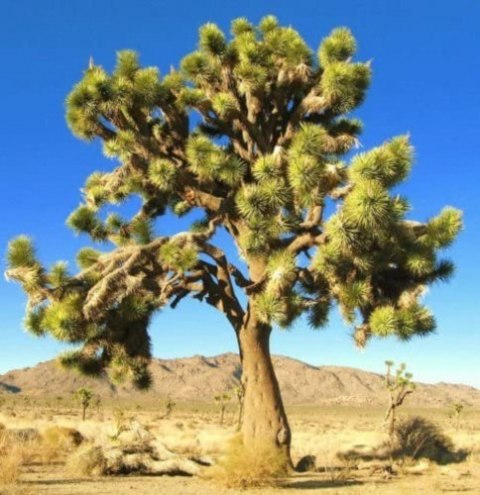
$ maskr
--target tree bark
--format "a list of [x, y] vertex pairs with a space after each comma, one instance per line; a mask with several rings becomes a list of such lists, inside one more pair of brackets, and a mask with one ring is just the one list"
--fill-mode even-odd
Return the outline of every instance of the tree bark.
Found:
[[291, 433], [271, 359], [269, 344], [271, 327], [260, 322], [250, 307], [246, 315], [244, 323], [239, 333], [239, 340], [242, 363], [242, 384], [244, 388], [243, 420], [241, 430], [244, 444], [251, 447], [270, 445], [281, 453], [285, 454], [290, 465], [290, 451]]

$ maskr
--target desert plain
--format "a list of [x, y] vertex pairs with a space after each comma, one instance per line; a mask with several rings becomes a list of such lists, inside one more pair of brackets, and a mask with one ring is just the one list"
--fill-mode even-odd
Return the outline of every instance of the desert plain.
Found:
[[[221, 391], [230, 391], [238, 379], [236, 355], [223, 355], [212, 358], [195, 357], [182, 360], [154, 361], [153, 368], [170, 374], [170, 380], [155, 381], [154, 390], [144, 394], [129, 393], [128, 388], [118, 389], [104, 382], [93, 382], [61, 371], [51, 362], [1, 375], [0, 417], [0, 495], [63, 495], [138, 494], [209, 495], [242, 493], [243, 487], [232, 487], [224, 473], [219, 475], [219, 466], [238, 436], [239, 405], [232, 396], [222, 404], [214, 399]], [[406, 455], [393, 459], [384, 455], [388, 439], [384, 423], [387, 398], [379, 375], [346, 368], [316, 368], [288, 358], [276, 357], [275, 362], [283, 389], [293, 435], [291, 455], [294, 465], [306, 456], [314, 456], [307, 472], [293, 472], [260, 486], [248, 488], [249, 493], [350, 495], [371, 494], [478, 494], [480, 484], [480, 392], [474, 388], [449, 384], [420, 385], [399, 411], [398, 423], [413, 417], [426, 418], [437, 426], [439, 432], [451, 441], [452, 457], [442, 458]], [[72, 392], [77, 386], [93, 386], [95, 400], [89, 406], [85, 421]], [[169, 467], [168, 474], [152, 474], [151, 466], [159, 466], [157, 453]], [[463, 409], [459, 417], [454, 416], [452, 408], [453, 403], [463, 403]], [[95, 457], [101, 447], [110, 460]], [[255, 470], [258, 466], [246, 466], [242, 468]]]

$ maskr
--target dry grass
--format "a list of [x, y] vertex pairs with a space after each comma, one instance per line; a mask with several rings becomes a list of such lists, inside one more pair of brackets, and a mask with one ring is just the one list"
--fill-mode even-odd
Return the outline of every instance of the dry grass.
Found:
[[219, 484], [228, 488], [238, 488], [242, 489], [263, 487], [275, 485], [279, 478], [286, 476], [288, 464], [286, 454], [279, 453], [277, 449], [269, 444], [250, 446], [244, 445], [239, 437], [235, 437], [231, 442], [226, 454], [221, 459], [217, 466], [214, 467], [208, 475], [209, 478]]
[[106, 461], [103, 455], [101, 447], [89, 445], [84, 445], [71, 455], [68, 458], [65, 467], [66, 472], [76, 476], [87, 477], [91, 477], [103, 475], [105, 473]]
[[[25, 404], [18, 398], [16, 404], [2, 408], [0, 416], [0, 431], [2, 422], [12, 429], [32, 429], [40, 432], [40, 438], [34, 442], [17, 443], [16, 449], [10, 451], [15, 481], [7, 488], [0, 488], [0, 495], [25, 494], [27, 488], [48, 495], [67, 495], [66, 485], [74, 494], [93, 495], [100, 493], [116, 495], [130, 490], [129, 483], [141, 494], [169, 493], [173, 495], [236, 494], [238, 490], [224, 487], [260, 486], [262, 495], [288, 495], [300, 492], [307, 494], [320, 492], [324, 495], [350, 495], [427, 493], [431, 495], [469, 491], [475, 494], [480, 484], [480, 411], [472, 409], [466, 411], [458, 433], [448, 416], [446, 409], [432, 409], [414, 412], [423, 414], [451, 438], [456, 451], [463, 449], [468, 455], [465, 461], [443, 467], [430, 462], [428, 470], [423, 469], [420, 461], [407, 462], [397, 474], [385, 481], [382, 470], [371, 476], [369, 462], [356, 459], [356, 464], [338, 455], [351, 449], [360, 452], [374, 451], [386, 438], [383, 426], [383, 408], [289, 407], [289, 416], [293, 434], [292, 455], [294, 464], [305, 455], [315, 455], [317, 471], [280, 479], [268, 452], [247, 452], [237, 443], [230, 447], [230, 441], [235, 435], [236, 413], [232, 410], [227, 412], [225, 425], [219, 426], [214, 407], [179, 404], [171, 418], [163, 418], [163, 404], [137, 409], [135, 405], [121, 404], [127, 426], [134, 420], [146, 426], [150, 433], [172, 451], [183, 456], [203, 457], [221, 461], [221, 468], [205, 468], [216, 473], [210, 480], [162, 477], [151, 480], [135, 476], [94, 479], [103, 472], [103, 460], [92, 447], [93, 439], [98, 444], [110, 441], [118, 425], [117, 403], [103, 404], [101, 413], [95, 413], [86, 422], [80, 422], [77, 410], [57, 401], [52, 404]], [[78, 430], [86, 440], [79, 448], [69, 441], [71, 429]], [[399, 421], [409, 416], [413, 410], [401, 411]], [[70, 458], [66, 467], [62, 464], [68, 453]], [[15, 469], [14, 452], [18, 455]], [[88, 482], [80, 479], [93, 476]], [[270, 486], [279, 483], [283, 487]]]
[[84, 439], [78, 430], [72, 428], [54, 425], [46, 428], [43, 432], [36, 446], [36, 456], [40, 462], [49, 463], [61, 460], [80, 445]]
[[20, 468], [24, 461], [24, 450], [22, 446], [16, 442], [13, 441], [7, 430], [3, 429], [0, 433], [0, 488], [4, 488], [15, 484], [19, 478]]

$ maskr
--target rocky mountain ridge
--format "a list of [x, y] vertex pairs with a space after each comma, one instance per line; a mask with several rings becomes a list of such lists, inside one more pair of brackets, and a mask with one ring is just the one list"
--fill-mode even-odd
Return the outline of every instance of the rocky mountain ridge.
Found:
[[[240, 381], [241, 369], [238, 355], [231, 353], [210, 357], [198, 356], [174, 359], [153, 359], [151, 365], [153, 380], [152, 388], [146, 392], [135, 391], [128, 384], [116, 386], [111, 383], [106, 376], [99, 379], [85, 378], [73, 372], [62, 370], [55, 361], [42, 362], [33, 367], [10, 371], [0, 377], [0, 393], [16, 393], [39, 397], [67, 396], [82, 386], [90, 388], [96, 393], [104, 397], [170, 397], [175, 400], [184, 401], [211, 401], [215, 395], [230, 389]], [[386, 398], [382, 375], [352, 368], [333, 366], [316, 367], [295, 359], [282, 356], [274, 356], [273, 360], [285, 403], [289, 405], [384, 405]], [[440, 383], [436, 384], [424, 384], [418, 383], [416, 392], [407, 400], [410, 405], [419, 407], [446, 406], [454, 402], [459, 402], [480, 408], [480, 390], [464, 385]]]

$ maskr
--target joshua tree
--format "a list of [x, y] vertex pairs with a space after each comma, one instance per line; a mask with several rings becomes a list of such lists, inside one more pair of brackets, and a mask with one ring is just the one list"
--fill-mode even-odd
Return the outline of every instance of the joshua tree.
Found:
[[86, 417], [86, 411], [90, 406], [93, 398], [93, 394], [91, 390], [82, 387], [82, 388], [77, 389], [74, 395], [80, 404], [82, 408], [82, 421], [85, 421]]
[[385, 379], [385, 385], [389, 393], [389, 406], [385, 418], [385, 422], [388, 423], [388, 432], [391, 444], [393, 443], [395, 432], [396, 411], [398, 407], [402, 405], [406, 397], [414, 391], [417, 386], [412, 381], [413, 374], [406, 372], [406, 366], [403, 362], [398, 368], [394, 376], [392, 375], [391, 370], [394, 364], [391, 360], [385, 362], [387, 369]]
[[464, 409], [464, 405], [461, 403], [456, 402], [458, 403], [453, 403], [451, 406], [452, 411], [451, 415], [455, 420], [455, 427], [457, 432], [459, 431], [460, 419], [460, 417]]
[[97, 396], [94, 400], [93, 404], [96, 410], [96, 413], [99, 414], [101, 405], [102, 404], [102, 400], [100, 396]]
[[169, 397], [168, 396], [165, 406], [166, 411], [164, 417], [166, 418], [170, 417], [176, 405], [176, 403]]
[[215, 396], [214, 399], [217, 404], [219, 404], [220, 408], [220, 425], [223, 425], [225, 412], [228, 403], [231, 399], [231, 397], [229, 393], [223, 393]]
[[237, 429], [240, 430], [242, 422], [243, 414], [244, 393], [244, 389], [241, 383], [240, 384], [235, 386], [232, 390], [232, 394], [236, 399], [238, 403]]
[[[174, 308], [188, 295], [221, 311], [237, 336], [245, 395], [242, 433], [245, 444], [269, 443], [288, 455], [291, 434], [271, 360], [269, 342], [273, 326], [288, 327], [303, 313], [314, 328], [325, 326], [331, 305], [337, 305], [354, 330], [354, 341], [362, 348], [370, 337], [395, 335], [404, 340], [433, 331], [435, 319], [419, 300], [427, 284], [450, 277], [453, 263], [438, 259], [438, 250], [452, 243], [461, 227], [461, 213], [450, 207], [423, 223], [406, 218], [410, 204], [394, 190], [409, 174], [413, 151], [407, 135], [392, 138], [376, 148], [354, 155], [363, 125], [349, 114], [362, 103], [371, 78], [370, 63], [355, 62], [356, 43], [348, 28], [335, 29], [314, 53], [292, 27], [281, 27], [273, 16], [267, 16], [256, 27], [244, 18], [233, 20], [230, 39], [213, 23], [200, 28], [198, 49], [184, 58], [178, 68], [161, 77], [155, 67], [142, 67], [133, 51], [120, 51], [115, 69], [111, 73], [92, 61], [67, 99], [67, 123], [74, 134], [85, 141], [99, 140], [106, 156], [117, 161], [111, 171], [90, 174], [83, 190], [83, 202], [68, 218], [69, 226], [106, 247], [102, 252], [87, 246], [78, 253], [79, 274], [71, 275], [62, 262], [48, 270], [41, 265], [28, 238], [20, 237], [10, 243], [7, 276], [21, 283], [29, 299], [25, 326], [36, 335], [50, 334], [61, 341], [79, 344], [78, 349], [60, 357], [64, 365], [94, 376], [107, 367], [114, 378], [129, 376], [138, 387], [147, 387], [151, 380], [147, 369], [150, 356], [149, 324], [155, 311], [169, 304]], [[105, 214], [109, 205], [122, 203], [135, 195], [142, 201], [137, 213], [127, 219], [115, 213]], [[164, 235], [164, 219], [183, 215], [177, 235]], [[231, 255], [228, 238], [238, 250], [238, 257]]]

